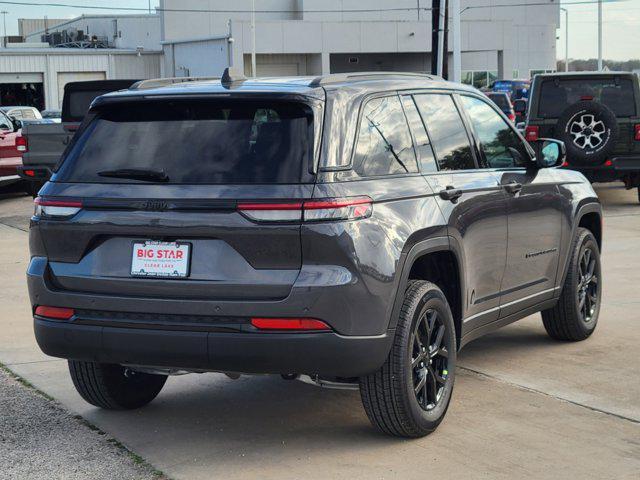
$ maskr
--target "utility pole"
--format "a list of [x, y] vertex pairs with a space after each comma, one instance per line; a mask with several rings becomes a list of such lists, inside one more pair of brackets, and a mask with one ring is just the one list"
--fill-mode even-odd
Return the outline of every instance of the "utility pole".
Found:
[[431, 73], [442, 77], [443, 71], [444, 61], [443, 63], [444, 49], [445, 11], [446, 0], [432, 0], [432, 50]]
[[569, 25], [568, 14], [568, 10], [562, 7], [559, 9], [565, 13], [565, 72], [569, 72], [569, 57], [568, 52], [569, 38], [568, 29]]
[[6, 14], [10, 13], [2, 9], [2, 11], [0, 12], [3, 16], [3, 47], [5, 48], [7, 47], [7, 43], [6, 24]]
[[251, 35], [252, 49], [251, 56], [252, 74], [253, 78], [257, 76], [256, 65], [256, 40], [255, 27], [256, 29], [255, 20], [255, 0], [252, 0], [251, 24]]
[[602, 0], [598, 0], [598, 71], [602, 71], [603, 67], [602, 50]]

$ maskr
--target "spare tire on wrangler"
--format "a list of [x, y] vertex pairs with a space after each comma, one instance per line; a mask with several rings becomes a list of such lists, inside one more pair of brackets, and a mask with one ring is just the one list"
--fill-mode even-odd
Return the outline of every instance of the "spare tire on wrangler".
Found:
[[581, 101], [566, 108], [560, 116], [556, 125], [556, 135], [565, 143], [568, 163], [579, 165], [597, 166], [606, 160], [614, 148], [618, 135], [618, 125], [615, 115], [606, 105], [593, 101]]

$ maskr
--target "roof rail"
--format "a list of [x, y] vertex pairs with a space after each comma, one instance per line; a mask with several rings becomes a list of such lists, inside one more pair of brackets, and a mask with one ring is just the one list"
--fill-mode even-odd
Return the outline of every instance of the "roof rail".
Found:
[[130, 90], [149, 89], [162, 87], [180, 83], [201, 81], [220, 80], [220, 77], [170, 77], [168, 78], [157, 78], [138, 81], [129, 87]]
[[314, 78], [309, 85], [310, 87], [314, 87], [331, 84], [340, 83], [356, 80], [363, 80], [392, 77], [422, 78], [432, 80], [441, 79], [440, 77], [430, 74], [415, 72], [393, 72], [374, 71], [370, 72], [355, 72], [335, 74], [331, 74]]

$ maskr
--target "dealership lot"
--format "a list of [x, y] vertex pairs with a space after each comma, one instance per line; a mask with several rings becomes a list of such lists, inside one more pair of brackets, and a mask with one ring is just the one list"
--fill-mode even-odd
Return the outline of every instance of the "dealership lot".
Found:
[[0, 362], [137, 453], [172, 478], [279, 478], [387, 478], [392, 477], [423, 478], [427, 473], [445, 478], [476, 477], [480, 471], [490, 478], [538, 477], [591, 478], [636, 478], [640, 467], [640, 363], [638, 358], [640, 303], [637, 286], [640, 281], [640, 210], [635, 191], [626, 192], [617, 185], [597, 188], [605, 208], [605, 231], [603, 257], [604, 295], [599, 327], [593, 337], [583, 343], [563, 344], [548, 339], [538, 314], [470, 344], [462, 351], [453, 401], [447, 419], [434, 435], [413, 441], [384, 438], [369, 426], [356, 392], [330, 391], [274, 377], [243, 377], [236, 381], [219, 374], [193, 375], [171, 378], [157, 400], [143, 410], [126, 412], [103, 412], [84, 403], [73, 389], [64, 361], [45, 357], [38, 349], [33, 336], [24, 274], [28, 260], [27, 231], [31, 200], [17, 195], [0, 198], [0, 269], [2, 276], [0, 323]]

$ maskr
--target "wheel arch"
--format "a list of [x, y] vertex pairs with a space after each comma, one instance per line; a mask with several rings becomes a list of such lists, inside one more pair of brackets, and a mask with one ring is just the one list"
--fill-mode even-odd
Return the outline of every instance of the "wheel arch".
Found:
[[449, 236], [442, 236], [421, 241], [415, 244], [405, 253], [400, 274], [389, 324], [389, 328], [395, 328], [406, 289], [409, 281], [415, 279], [426, 280], [436, 284], [441, 288], [451, 308], [456, 329], [456, 345], [460, 348], [461, 333], [464, 291], [464, 279], [461, 260], [461, 254], [457, 241]]
[[[579, 228], [586, 228], [591, 231], [596, 239], [599, 249], [601, 252], [603, 239], [602, 209], [600, 204], [596, 202], [590, 202], [583, 205], [576, 209], [575, 219], [573, 223], [571, 233], [569, 237], [569, 244], [572, 245], [573, 241], [576, 237]], [[567, 276], [570, 262], [571, 250], [569, 249], [563, 261], [562, 275], [559, 278], [558, 286], [562, 286]]]

